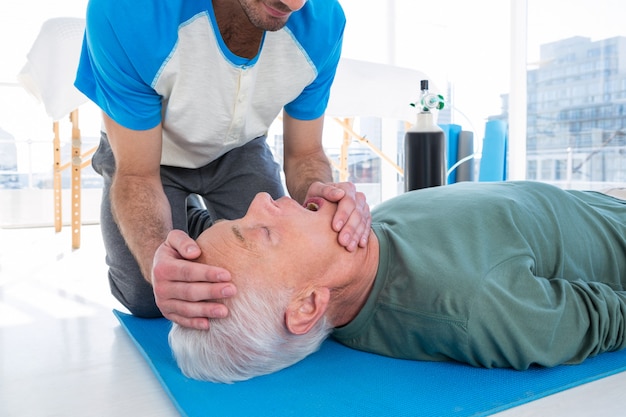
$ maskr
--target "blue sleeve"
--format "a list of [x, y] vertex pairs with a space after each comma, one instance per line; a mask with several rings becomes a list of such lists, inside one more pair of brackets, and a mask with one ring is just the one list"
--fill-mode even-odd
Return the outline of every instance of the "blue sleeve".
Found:
[[[297, 98], [283, 107], [291, 117], [302, 120], [313, 120], [323, 115], [329, 102], [330, 91], [341, 55], [343, 36], [346, 21], [344, 13], [339, 3], [335, 1], [308, 1], [304, 8], [290, 18], [287, 27], [306, 52], [317, 70], [317, 77]], [[317, 29], [312, 31], [312, 24]]]
[[[75, 86], [102, 109], [107, 115], [121, 125], [133, 130], [147, 130], [159, 124], [161, 120], [161, 98], [151, 86], [153, 70], [148, 67], [155, 62], [137, 60], [136, 52], [147, 38], [136, 39], [137, 27], [141, 24], [130, 24], [134, 10], [124, 9], [134, 7], [124, 2], [111, 2], [107, 0], [90, 0], [87, 10], [85, 36], [76, 79]], [[135, 42], [128, 42], [131, 38]]]

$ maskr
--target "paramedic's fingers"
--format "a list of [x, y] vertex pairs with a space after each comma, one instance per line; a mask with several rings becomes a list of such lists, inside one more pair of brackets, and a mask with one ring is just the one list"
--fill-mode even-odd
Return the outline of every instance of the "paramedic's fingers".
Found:
[[342, 182], [334, 184], [325, 184], [319, 194], [329, 201], [338, 202], [338, 207], [332, 222], [332, 226], [335, 231], [339, 232], [339, 243], [349, 251], [354, 251], [358, 246], [363, 247], [367, 246], [371, 223], [371, 213], [364, 194], [361, 192], [357, 192], [354, 184], [349, 182]]
[[195, 241], [182, 231], [174, 230], [169, 233], [167, 239], [158, 249], [155, 254], [152, 273], [152, 282], [156, 304], [165, 317], [185, 327], [204, 329], [209, 328], [209, 318], [221, 318], [228, 315], [228, 310], [224, 304], [214, 301], [235, 295], [236, 289], [230, 281], [230, 273], [225, 269], [200, 263], [195, 261], [200, 255], [200, 250]]
[[333, 222], [336, 231], [341, 221], [336, 220], [346, 208], [349, 213], [348, 221], [340, 228], [339, 241], [349, 251], [355, 251], [357, 246], [365, 248], [367, 245], [370, 232], [371, 220], [371, 215], [369, 206], [364, 193], [356, 191], [354, 184], [350, 183], [339, 183], [339, 185], [347, 184], [350, 189], [346, 194], [344, 198], [339, 201], [338, 209], [334, 217]]

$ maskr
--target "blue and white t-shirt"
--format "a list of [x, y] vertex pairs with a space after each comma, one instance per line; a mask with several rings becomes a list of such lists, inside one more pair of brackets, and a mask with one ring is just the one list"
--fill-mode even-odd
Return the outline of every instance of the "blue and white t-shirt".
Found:
[[264, 134], [283, 107], [290, 116], [306, 121], [323, 116], [340, 55], [345, 16], [337, 0], [309, 0], [301, 10], [293, 13], [283, 29], [264, 33], [259, 54], [251, 59], [240, 58], [228, 50], [218, 30], [211, 0], [90, 0], [87, 11], [87, 25], [84, 44], [75, 85], [110, 117], [124, 127], [136, 130], [150, 129], [162, 122], [164, 139], [161, 164], [189, 168], [204, 166], [230, 150]]

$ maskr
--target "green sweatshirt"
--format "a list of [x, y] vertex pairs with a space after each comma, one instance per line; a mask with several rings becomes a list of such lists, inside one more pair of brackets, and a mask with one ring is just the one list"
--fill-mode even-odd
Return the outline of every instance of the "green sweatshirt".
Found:
[[530, 182], [476, 183], [467, 182], [410, 192], [381, 204], [372, 211], [373, 229], [380, 242], [380, 261], [373, 289], [364, 307], [354, 320], [332, 333], [338, 341], [353, 348], [399, 358], [436, 361], [455, 360], [476, 366], [527, 369], [531, 364], [554, 366], [563, 363], [578, 363], [591, 356], [626, 347], [626, 202], [595, 192], [565, 191], [546, 184]]

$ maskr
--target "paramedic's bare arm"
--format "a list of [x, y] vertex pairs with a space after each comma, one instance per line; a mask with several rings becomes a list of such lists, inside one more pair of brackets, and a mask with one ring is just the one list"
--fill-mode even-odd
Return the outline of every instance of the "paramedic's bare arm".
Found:
[[208, 317], [223, 317], [228, 313], [224, 304], [205, 301], [224, 297], [228, 289], [234, 292], [234, 287], [228, 282], [230, 275], [226, 270], [191, 261], [199, 256], [200, 250], [192, 239], [183, 232], [172, 232], [171, 209], [163, 189], [160, 176], [160, 166], [162, 143], [161, 125], [149, 130], [137, 131], [124, 128], [104, 114], [106, 130], [116, 161], [116, 169], [111, 188], [111, 204], [114, 217], [131, 251], [137, 260], [145, 279], [153, 285], [156, 303], [165, 317], [185, 327], [208, 328]]
[[286, 177], [286, 186], [292, 198], [303, 204], [308, 197], [318, 196], [334, 202], [339, 202], [337, 211], [332, 222], [333, 229], [339, 233], [339, 243], [349, 251], [354, 251], [358, 246], [366, 247], [371, 221], [371, 214], [364, 194], [356, 191], [354, 184], [348, 182], [338, 183], [332, 183], [332, 175], [330, 163], [323, 149], [322, 136], [324, 117], [313, 120], [306, 121], [295, 119], [283, 111], [284, 163], [284, 169]]

